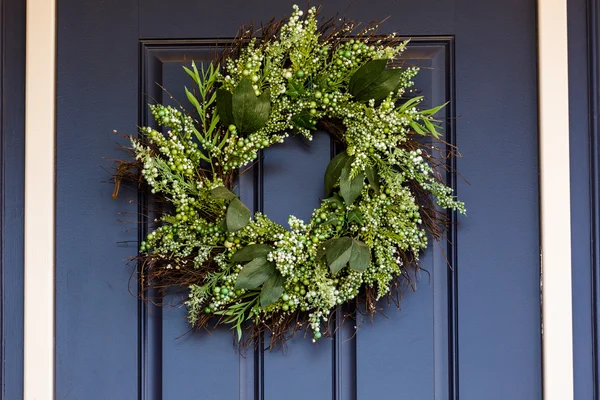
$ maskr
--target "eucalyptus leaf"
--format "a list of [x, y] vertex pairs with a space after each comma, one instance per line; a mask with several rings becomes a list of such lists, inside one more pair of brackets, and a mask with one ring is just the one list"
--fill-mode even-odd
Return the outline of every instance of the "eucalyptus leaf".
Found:
[[342, 237], [332, 240], [328, 245], [326, 251], [326, 256], [327, 262], [332, 273], [335, 274], [341, 270], [349, 261], [351, 256], [351, 252], [353, 241], [350, 237]]
[[259, 98], [257, 97], [251, 81], [244, 77], [233, 91], [232, 96], [231, 106], [234, 123], [238, 131], [244, 133], [252, 133], [264, 126], [268, 119], [270, 112], [270, 94], [269, 90], [264, 91]]
[[271, 252], [274, 251], [272, 247], [266, 244], [251, 244], [240, 249], [235, 252], [231, 257], [231, 262], [238, 263], [250, 261], [256, 258], [265, 257]]
[[216, 199], [223, 199], [229, 201], [237, 197], [236, 196], [236, 195], [224, 186], [220, 186], [211, 190], [211, 198]]
[[364, 185], [365, 173], [362, 171], [355, 176], [356, 177], [351, 177], [352, 159], [348, 159], [341, 171], [340, 182], [340, 193], [347, 205], [352, 205], [356, 199], [360, 196], [362, 189]]
[[376, 104], [380, 103], [384, 99], [392, 92], [396, 90], [400, 82], [403, 72], [401, 69], [385, 69], [373, 83], [354, 96], [355, 100], [361, 102], [367, 102], [372, 99], [374, 99]]
[[239, 273], [235, 285], [235, 289], [253, 289], [257, 288], [275, 274], [276, 272], [275, 264], [267, 260], [265, 256], [262, 258], [257, 258], [251, 261], [244, 266]]
[[275, 274], [270, 277], [267, 281], [265, 281], [261, 291], [260, 297], [260, 301], [261, 307], [266, 307], [271, 304], [275, 302], [280, 298], [284, 291], [283, 285], [285, 281], [282, 275], [277, 271], [275, 271]]
[[368, 181], [370, 185], [375, 191], [376, 194], [379, 194], [380, 190], [380, 186], [377, 167], [375, 166], [368, 166], [365, 170], [366, 176]]
[[226, 218], [227, 227], [228, 231], [233, 232], [237, 231], [241, 229], [247, 225], [250, 220], [251, 214], [249, 209], [242, 203], [240, 199], [236, 197], [230, 203], [227, 209]]
[[270, 89], [266, 89], [257, 99], [257, 103], [254, 109], [255, 117], [255, 125], [250, 127], [248, 132], [252, 132], [256, 131], [260, 129], [267, 123], [270, 113], [271, 109], [270, 96]]
[[222, 123], [226, 127], [234, 123], [233, 113], [232, 108], [232, 94], [228, 91], [224, 89], [220, 89], [215, 93], [217, 94], [216, 99], [217, 108], [217, 112]]
[[367, 62], [363, 65], [354, 73], [350, 79], [348, 89], [349, 93], [355, 97], [359, 96], [362, 92], [374, 83], [379, 77], [386, 67], [388, 60], [386, 59], [375, 59]]
[[317, 250], [316, 257], [317, 261], [321, 260], [324, 256], [325, 257], [327, 249], [328, 249], [332, 242], [336, 240], [337, 239], [329, 239], [321, 244], [321, 245]]
[[327, 167], [324, 178], [325, 192], [325, 196], [328, 196], [331, 192], [333, 188], [340, 178], [341, 173], [344, 166], [350, 157], [345, 151], [335, 156], [330, 162]]
[[367, 269], [370, 264], [371, 260], [371, 250], [367, 245], [360, 241], [353, 239], [351, 249], [351, 255], [349, 261], [349, 267], [354, 270], [359, 272], [363, 272]]

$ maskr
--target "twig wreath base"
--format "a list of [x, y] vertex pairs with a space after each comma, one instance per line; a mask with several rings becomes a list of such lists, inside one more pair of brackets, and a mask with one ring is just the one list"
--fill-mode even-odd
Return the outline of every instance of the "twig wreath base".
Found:
[[[304, 13], [296, 6], [289, 20], [271, 22], [257, 31], [243, 28], [232, 46], [210, 65], [198, 67], [193, 63], [185, 68], [195, 86], [185, 92], [194, 111], [157, 104], [149, 106], [158, 127], [141, 127], [139, 136], [130, 138], [135, 162], [119, 161], [115, 177], [115, 197], [122, 180], [143, 184], [162, 207], [155, 226], [141, 244], [138, 259], [143, 290], [154, 289], [163, 295], [173, 288], [190, 290], [186, 303], [189, 323], [195, 328], [209, 329], [222, 323], [232, 326], [241, 345], [250, 345], [265, 332], [269, 334], [271, 347], [282, 343], [300, 329], [308, 329], [314, 342], [336, 330], [329, 325], [335, 310], [347, 303], [357, 303], [371, 317], [377, 310], [376, 302], [385, 295], [398, 294], [400, 285], [418, 268], [418, 254], [428, 246], [428, 237], [439, 241], [447, 223], [445, 208], [464, 213], [464, 203], [457, 201], [442, 178], [453, 149], [441, 140], [434, 116], [444, 105], [424, 110], [418, 108], [423, 97], [411, 95], [412, 79], [419, 70], [395, 62], [408, 44], [393, 35], [377, 36], [378, 24], [372, 24], [357, 32], [355, 21], [336, 23], [331, 19], [318, 24], [315, 7]], [[324, 179], [324, 197], [308, 223], [290, 215], [287, 228], [272, 221], [263, 213], [252, 214], [235, 193], [234, 177], [257, 160], [260, 150], [284, 141], [291, 133], [311, 139], [315, 130], [329, 132], [344, 149], [329, 162]], [[417, 138], [427, 136], [441, 144], [439, 149], [423, 145]]]

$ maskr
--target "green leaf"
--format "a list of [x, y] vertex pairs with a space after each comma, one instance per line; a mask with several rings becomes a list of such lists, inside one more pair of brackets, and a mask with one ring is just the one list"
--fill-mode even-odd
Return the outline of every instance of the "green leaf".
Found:
[[259, 130], [265, 125], [268, 120], [270, 113], [271, 108], [270, 97], [270, 89], [266, 89], [257, 99], [257, 103], [254, 109], [256, 121], [254, 126], [250, 128], [249, 132], [253, 132]]
[[211, 190], [211, 198], [216, 199], [223, 199], [229, 201], [237, 197], [236, 196], [236, 195], [224, 186], [220, 186]]
[[380, 190], [380, 185], [378, 175], [377, 167], [375, 166], [368, 166], [365, 171], [367, 179], [372, 188], [374, 189], [376, 194], [379, 194]]
[[270, 94], [269, 90], [264, 91], [259, 98], [257, 97], [251, 81], [244, 77], [233, 91], [231, 104], [233, 117], [234, 122], [239, 132], [246, 133], [252, 133], [263, 127], [267, 122], [270, 112]]
[[238, 275], [235, 285], [235, 289], [254, 289], [258, 287], [276, 273], [275, 263], [268, 261], [265, 256], [264, 258], [257, 258], [251, 261], [244, 266]]
[[226, 128], [230, 125], [234, 123], [233, 113], [232, 108], [232, 94], [228, 91], [224, 89], [218, 89], [217, 92], [216, 102], [217, 104], [217, 112], [222, 123]]
[[443, 104], [433, 108], [421, 111], [421, 114], [433, 116], [434, 115], [448, 104], [450, 102], [447, 102]]
[[291, 80], [288, 82], [288, 86], [286, 92], [287, 95], [293, 98], [297, 98], [301, 96], [305, 91], [305, 89], [303, 83], [295, 80]]
[[367, 62], [356, 71], [352, 76], [349, 83], [349, 91], [357, 102], [367, 102], [371, 99], [375, 99], [375, 103], [379, 103], [389, 95], [389, 93], [396, 90], [400, 82], [403, 72], [401, 69], [386, 69], [387, 59], [378, 59]]
[[207, 131], [207, 133], [210, 137], [211, 136], [217, 125], [220, 120], [220, 118], [218, 114], [213, 114], [212, 116], [210, 125]]
[[421, 125], [414, 121], [412, 121], [411, 120], [410, 125], [415, 131], [416, 132], [421, 135], [427, 135], [427, 132], [425, 131]]
[[237, 231], [241, 229], [247, 225], [250, 220], [251, 214], [249, 209], [242, 203], [240, 199], [236, 197], [230, 203], [227, 209], [226, 218], [227, 227], [228, 231], [233, 232]]
[[383, 71], [375, 82], [363, 90], [355, 96], [355, 100], [361, 102], [367, 102], [371, 99], [374, 99], [376, 104], [377, 104], [387, 97], [390, 93], [396, 90], [400, 82], [403, 72], [401, 69], [387, 69]]
[[316, 125], [313, 116], [307, 111], [303, 111], [298, 114], [292, 116], [292, 121], [295, 127], [300, 128], [311, 130], [316, 130]]
[[348, 222], [355, 222], [359, 224], [360, 225], [364, 225], [364, 221], [362, 212], [360, 210], [356, 209], [348, 213]]
[[251, 244], [240, 249], [235, 252], [231, 257], [231, 261], [235, 263], [247, 262], [260, 257], [266, 257], [269, 253], [273, 251], [272, 247], [266, 244]]
[[417, 105], [423, 98], [423, 96], [416, 96], [409, 99], [404, 103], [398, 107], [397, 111], [402, 112], [403, 112], [412, 107]]
[[388, 60], [386, 59], [375, 59], [367, 62], [358, 69], [351, 77], [348, 88], [349, 92], [355, 97], [359, 96], [363, 91], [369, 88], [379, 77], [386, 67]]
[[330, 203], [337, 205], [343, 205], [344, 203], [344, 201], [342, 197], [340, 197], [338, 193], [334, 193], [331, 197], [326, 198], [321, 201], [325, 202]]
[[280, 298], [284, 291], [283, 285], [285, 281], [282, 275], [277, 271], [276, 271], [274, 275], [269, 278], [264, 284], [260, 296], [260, 303], [261, 307], [266, 307], [271, 304], [275, 302]]
[[347, 205], [352, 205], [356, 199], [360, 196], [362, 189], [364, 185], [365, 173], [362, 171], [356, 176], [353, 179], [351, 176], [352, 158], [349, 158], [342, 169], [340, 179], [340, 193]]
[[325, 250], [327, 262], [332, 273], [335, 274], [340, 270], [349, 262], [351, 255], [351, 251], [353, 240], [348, 237], [342, 237], [326, 242], [328, 245], [326, 251]]
[[192, 60], [192, 66], [194, 70], [195, 71], [193, 71], [188, 68], [184, 66], [183, 67], [183, 68], [188, 75], [192, 78], [197, 85], [200, 85], [201, 82], [200, 79], [197, 69], [194, 62]]
[[371, 250], [367, 245], [360, 241], [354, 239], [352, 240], [351, 255], [349, 261], [350, 268], [354, 270], [359, 272], [363, 272], [367, 269], [370, 264], [371, 260]]
[[430, 133], [436, 138], [438, 139], [440, 138], [440, 134], [438, 133], [436, 128], [437, 128], [426, 116], [424, 119], [423, 117], [423, 121], [425, 125], [425, 126], [429, 132]]
[[196, 109], [199, 115], [201, 115], [203, 112], [202, 108], [200, 104], [194, 95], [194, 94], [189, 91], [187, 87], [183, 88], [185, 89], [186, 95], [188, 99]]
[[333, 241], [337, 239], [329, 239], [321, 244], [321, 245], [317, 250], [316, 257], [317, 261], [321, 260], [324, 256], [325, 258], [326, 252], [327, 250]]
[[330, 162], [326, 170], [324, 178], [325, 192], [325, 196], [328, 196], [339, 179], [343, 168], [346, 163], [350, 157], [345, 151], [335, 156]]

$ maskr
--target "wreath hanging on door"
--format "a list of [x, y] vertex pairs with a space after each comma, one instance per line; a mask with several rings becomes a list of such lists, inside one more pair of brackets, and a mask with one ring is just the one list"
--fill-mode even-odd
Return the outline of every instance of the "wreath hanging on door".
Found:
[[[164, 206], [155, 226], [141, 243], [138, 258], [143, 288], [164, 291], [173, 288], [190, 289], [186, 304], [190, 324], [196, 328], [209, 328], [219, 324], [231, 324], [242, 344], [249, 344], [262, 333], [269, 332], [272, 345], [283, 342], [296, 330], [308, 328], [314, 341], [333, 331], [328, 324], [334, 310], [346, 303], [355, 302], [372, 316], [379, 299], [393, 292], [417, 265], [419, 252], [428, 246], [428, 236], [439, 241], [447, 222], [445, 208], [464, 213], [464, 203], [457, 201], [442, 178], [446, 157], [452, 151], [443, 141], [441, 153], [419, 138], [429, 135], [435, 143], [440, 137], [434, 116], [443, 106], [419, 110], [422, 97], [409, 95], [418, 68], [405, 68], [396, 62], [408, 43], [393, 35], [377, 36], [378, 24], [372, 24], [357, 32], [355, 22], [334, 23], [333, 18], [318, 25], [315, 7], [304, 13], [296, 5], [290, 19], [262, 27], [257, 36], [252, 29], [244, 29], [228, 50], [207, 67], [183, 67], [195, 85], [185, 91], [194, 111], [157, 104], [149, 106], [156, 124], [164, 129], [141, 127], [139, 136], [130, 138], [136, 162], [119, 161], [115, 178], [117, 195], [119, 183], [125, 179], [141, 181]], [[301, 135], [310, 140], [317, 129], [332, 134], [343, 150], [330, 161], [324, 176], [324, 197], [307, 222], [290, 215], [287, 229], [260, 212], [252, 213], [236, 194], [236, 177], [260, 158], [263, 149], [282, 142], [290, 135]]]

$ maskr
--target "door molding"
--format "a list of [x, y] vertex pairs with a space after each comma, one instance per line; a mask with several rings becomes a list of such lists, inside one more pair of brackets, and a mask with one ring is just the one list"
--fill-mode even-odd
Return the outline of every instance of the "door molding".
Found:
[[54, 399], [54, 347], [55, 275], [54, 270], [55, 254], [55, 135], [56, 4], [54, 0], [27, 0], [26, 45], [26, 98], [25, 121], [25, 236], [24, 259], [25, 280], [24, 321], [24, 399]]
[[[26, 128], [25, 189], [25, 350], [24, 384], [25, 399], [54, 399], [54, 315], [55, 293], [54, 281], [55, 173], [55, 93], [56, 7], [55, 0], [27, 0]], [[573, 399], [572, 322], [570, 281], [571, 273], [570, 244], [569, 185], [569, 141], [568, 90], [566, 0], [538, 0], [538, 40], [540, 148], [541, 241], [543, 300], [543, 340], [544, 394], [546, 399]]]
[[569, 120], [567, 9], [567, 0], [539, 0], [538, 5], [538, 82], [540, 185], [540, 218], [543, 357], [543, 393], [546, 400], [568, 400], [574, 397], [573, 376], [571, 263]]

